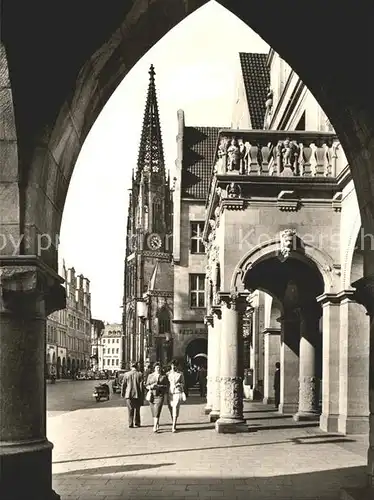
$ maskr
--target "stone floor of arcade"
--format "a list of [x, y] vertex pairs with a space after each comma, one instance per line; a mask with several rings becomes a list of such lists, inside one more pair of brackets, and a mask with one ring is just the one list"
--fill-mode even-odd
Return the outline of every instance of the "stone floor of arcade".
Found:
[[252, 499], [319, 499], [328, 500], [338, 499], [344, 486], [359, 486], [365, 483], [367, 443], [367, 436], [348, 437], [320, 431], [316, 423], [306, 422], [294, 422], [291, 415], [280, 415], [273, 412], [271, 407], [256, 403], [244, 402], [244, 414], [249, 432], [234, 434], [217, 434], [204, 412], [204, 404], [197, 395], [191, 395], [181, 409], [179, 432], [172, 435], [167, 408], [161, 417], [161, 433], [152, 433], [152, 421], [148, 406], [142, 408], [142, 428], [129, 430], [126, 426], [126, 411], [120, 400], [105, 402], [98, 407], [65, 413], [51, 413], [48, 417], [48, 437], [54, 442], [53, 461], [53, 486], [63, 500], [74, 499], [102, 499], [189, 498]]

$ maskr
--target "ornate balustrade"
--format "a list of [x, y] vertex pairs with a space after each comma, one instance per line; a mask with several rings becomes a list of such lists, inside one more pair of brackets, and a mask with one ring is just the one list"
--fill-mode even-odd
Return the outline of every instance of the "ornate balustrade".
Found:
[[307, 177], [336, 177], [337, 171], [338, 150], [340, 145], [334, 133], [325, 133], [298, 131], [242, 131], [229, 129], [220, 131], [215, 157], [214, 169], [213, 173], [218, 175], [233, 174], [255, 176], [273, 176], [288, 177], [292, 176]]

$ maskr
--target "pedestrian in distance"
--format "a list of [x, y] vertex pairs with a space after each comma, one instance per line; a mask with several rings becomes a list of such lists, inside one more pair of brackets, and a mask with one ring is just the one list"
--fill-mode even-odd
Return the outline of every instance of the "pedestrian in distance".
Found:
[[153, 419], [154, 424], [153, 428], [153, 432], [158, 432], [159, 428], [159, 421], [164, 401], [165, 395], [168, 390], [168, 378], [161, 371], [161, 367], [160, 363], [155, 363], [153, 372], [149, 374], [146, 383], [146, 388], [148, 392], [146, 398], [149, 402]]
[[169, 383], [168, 396], [168, 403], [169, 411], [171, 415], [172, 419], [172, 432], [176, 432], [176, 428], [177, 420], [179, 416], [179, 411], [181, 403], [186, 400], [185, 387], [185, 382], [183, 373], [179, 371], [178, 364], [177, 360], [172, 360], [171, 363], [170, 370], [167, 375]]
[[143, 404], [144, 398], [144, 385], [142, 373], [139, 371], [137, 363], [132, 363], [130, 371], [125, 373], [123, 379], [121, 390], [121, 396], [125, 398], [128, 411], [128, 422], [129, 428], [137, 427], [141, 427], [140, 409]]
[[274, 386], [275, 402], [275, 406], [277, 410], [279, 409], [280, 399], [280, 363], [276, 361], [275, 365], [276, 371], [275, 369], [274, 378]]

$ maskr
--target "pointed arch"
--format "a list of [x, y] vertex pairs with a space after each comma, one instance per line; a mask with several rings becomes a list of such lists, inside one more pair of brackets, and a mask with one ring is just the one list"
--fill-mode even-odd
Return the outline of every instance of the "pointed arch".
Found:
[[157, 313], [158, 331], [159, 334], [171, 333], [171, 314], [169, 309], [167, 305], [163, 305], [158, 311]]

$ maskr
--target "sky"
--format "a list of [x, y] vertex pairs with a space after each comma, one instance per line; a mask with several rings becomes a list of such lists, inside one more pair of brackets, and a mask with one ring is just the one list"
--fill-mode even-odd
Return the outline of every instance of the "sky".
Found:
[[60, 266], [63, 258], [67, 267], [74, 267], [77, 273], [86, 276], [90, 281], [92, 317], [108, 322], [121, 322], [122, 310], [125, 246], [128, 200], [132, 169], [136, 168], [146, 96], [149, 79], [149, 67], [153, 63], [156, 74], [155, 78], [163, 140], [166, 169], [173, 171], [176, 157], [177, 109], [184, 109], [186, 126], [211, 126], [230, 127], [239, 63], [238, 52], [268, 52], [269, 47], [260, 37], [235, 16], [212, 0], [185, 19], [150, 49], [121, 82], [98, 117], [87, 137], [77, 160], [68, 191], [61, 226], [59, 254]]

